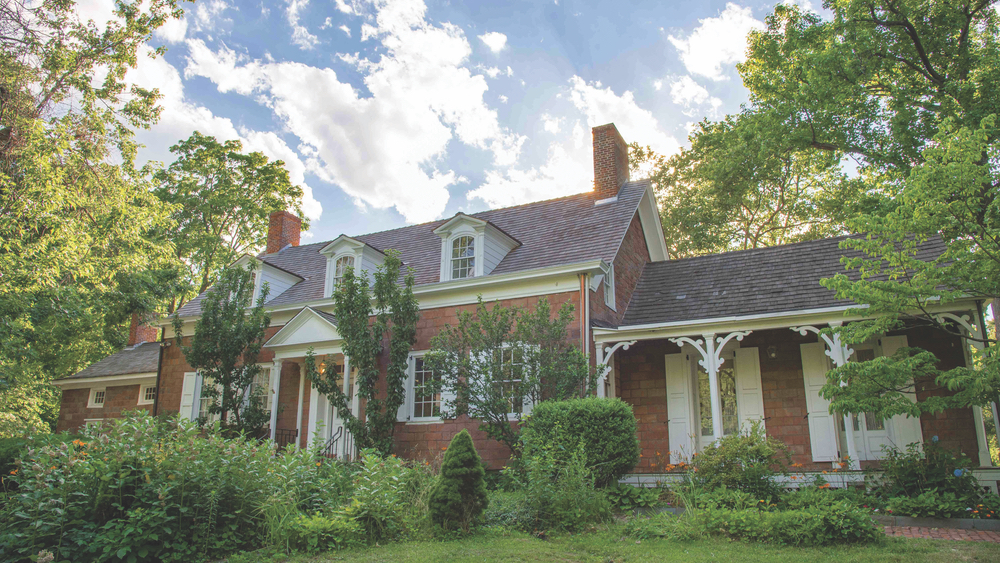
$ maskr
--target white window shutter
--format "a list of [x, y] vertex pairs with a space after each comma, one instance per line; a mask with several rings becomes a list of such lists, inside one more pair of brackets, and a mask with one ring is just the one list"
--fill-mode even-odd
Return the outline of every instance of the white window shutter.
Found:
[[416, 358], [413, 356], [409, 356], [407, 366], [407, 375], [403, 387], [403, 401], [397, 411], [397, 422], [407, 422], [410, 418], [410, 414], [412, 411], [412, 393], [415, 369], [415, 364]]
[[[905, 451], [907, 445], [911, 443], [923, 444], [922, 428], [919, 417], [912, 417], [905, 415], [898, 415], [891, 418], [891, 423], [893, 434], [893, 441], [898, 450]], [[896, 353], [899, 349], [908, 346], [907, 336], [882, 336], [880, 342], [883, 356], [890, 357]], [[906, 395], [911, 401], [916, 402], [915, 394]]]
[[193, 372], [184, 373], [183, 379], [181, 399], [179, 413], [181, 418], [190, 420], [196, 417], [193, 406], [195, 401], [195, 390], [197, 379], [197, 374]]
[[737, 405], [740, 422], [741, 432], [748, 432], [753, 422], [764, 422], [764, 411], [759, 354], [759, 349], [755, 346], [745, 348], [738, 348], [735, 352], [735, 363], [737, 394]]
[[665, 355], [665, 371], [668, 414], [668, 433], [671, 463], [689, 460], [694, 453], [692, 439], [690, 408], [690, 366], [685, 353]]
[[825, 353], [825, 345], [821, 342], [800, 344], [800, 349], [807, 406], [808, 420], [812, 459], [816, 462], [829, 462], [839, 460], [836, 428], [836, 416], [830, 413], [830, 401], [820, 395], [820, 391], [827, 381], [826, 375], [830, 368], [829, 360]]

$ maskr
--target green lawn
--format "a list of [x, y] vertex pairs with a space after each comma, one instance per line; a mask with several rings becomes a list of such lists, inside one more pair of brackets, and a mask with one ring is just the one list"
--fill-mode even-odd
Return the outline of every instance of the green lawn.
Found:
[[[639, 542], [608, 532], [558, 537], [542, 540], [519, 534], [504, 536], [489, 532], [461, 541], [426, 541], [395, 543], [371, 548], [332, 552], [316, 556], [297, 556], [289, 559], [277, 558], [273, 560], [291, 563], [314, 563], [342, 561], [373, 562], [462, 562], [466, 561], [503, 562], [676, 562], [707, 561], [786, 563], [833, 561], [838, 563], [929, 562], [1000, 561], [1000, 545], [942, 540], [908, 540], [889, 538], [879, 545], [862, 547], [799, 548], [770, 546], [718, 540], [679, 543], [666, 540], [647, 540]], [[267, 558], [246, 554], [248, 562], [261, 562]]]

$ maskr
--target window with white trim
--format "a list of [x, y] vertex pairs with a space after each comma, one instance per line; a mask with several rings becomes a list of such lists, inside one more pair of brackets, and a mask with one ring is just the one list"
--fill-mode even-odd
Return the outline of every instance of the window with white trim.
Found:
[[604, 301], [607, 306], [614, 310], [616, 309], [615, 298], [615, 275], [614, 264], [611, 263], [605, 276], [603, 282]]
[[210, 412], [212, 405], [216, 402], [216, 398], [209, 396], [205, 392], [204, 388], [213, 386], [214, 382], [213, 378], [204, 378], [202, 382], [202, 387], [197, 407], [196, 419], [203, 419], [210, 423], [220, 419], [220, 414]]
[[272, 405], [272, 399], [273, 395], [271, 391], [270, 383], [271, 369], [265, 363], [255, 377], [250, 392], [251, 396], [256, 396], [262, 403], [262, 407], [265, 412], [270, 413]]
[[146, 385], [140, 385], [139, 395], [137, 405], [150, 405], [155, 402], [157, 389], [155, 384], [148, 384]]
[[338, 288], [344, 277], [348, 268], [354, 268], [355, 262], [355, 257], [352, 255], [343, 255], [335, 259], [334, 270], [333, 287], [334, 291]]
[[463, 279], [475, 276], [475, 237], [466, 235], [455, 238], [452, 242], [451, 267], [451, 279]]
[[524, 398], [521, 394], [524, 371], [523, 353], [520, 347], [505, 347], [495, 352], [499, 357], [502, 378], [495, 383], [499, 386], [500, 395], [507, 401], [509, 407], [508, 414], [519, 414], [524, 412]]
[[440, 385], [440, 378], [435, 376], [434, 372], [427, 367], [422, 356], [417, 356], [413, 358], [412, 369], [412, 391], [413, 395], [411, 411], [411, 420], [432, 419], [438, 419], [441, 415], [442, 401]]
[[103, 408], [106, 396], [106, 388], [91, 388], [88, 400], [88, 408]]

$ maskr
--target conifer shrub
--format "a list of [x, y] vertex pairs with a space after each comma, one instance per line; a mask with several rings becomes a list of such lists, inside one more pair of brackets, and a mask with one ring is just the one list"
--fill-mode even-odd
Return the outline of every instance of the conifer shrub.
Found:
[[439, 479], [430, 493], [429, 508], [432, 521], [446, 530], [460, 529], [467, 533], [480, 518], [488, 504], [484, 467], [470, 435], [466, 430], [461, 430], [452, 440], [444, 456]]
[[582, 447], [585, 460], [597, 487], [603, 487], [615, 482], [635, 467], [639, 460], [639, 447], [636, 422], [631, 406], [617, 398], [604, 398], [589, 397], [560, 401], [545, 401], [536, 405], [522, 428], [523, 457], [531, 457], [551, 445], [554, 453], [560, 453], [564, 463]]

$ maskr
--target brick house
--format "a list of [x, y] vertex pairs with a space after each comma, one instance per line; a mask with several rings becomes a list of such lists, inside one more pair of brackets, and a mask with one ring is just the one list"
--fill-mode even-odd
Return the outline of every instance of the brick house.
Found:
[[[946, 368], [968, 361], [967, 343], [959, 338], [918, 328], [889, 334], [851, 350], [818, 335], [818, 329], [854, 320], [844, 314], [851, 304], [838, 300], [817, 281], [842, 271], [839, 238], [676, 260], [668, 258], [654, 193], [647, 181], [629, 181], [626, 144], [612, 123], [594, 128], [594, 189], [575, 195], [367, 234], [300, 246], [300, 219], [286, 212], [272, 214], [266, 252], [238, 262], [255, 264], [257, 285], [267, 281], [272, 323], [260, 361], [269, 367], [272, 436], [305, 445], [314, 435], [344, 455], [352, 448], [334, 409], [304, 378], [303, 360], [307, 350], [326, 357], [351, 397], [354, 375], [343, 352], [332, 310], [332, 291], [347, 266], [373, 272], [389, 248], [399, 251], [405, 264], [414, 269], [421, 312], [405, 402], [398, 415], [395, 445], [400, 456], [433, 458], [459, 429], [469, 429], [486, 463], [497, 469], [510, 453], [477, 430], [478, 423], [463, 416], [449, 421], [432, 415], [439, 397], [420, 392], [421, 382], [432, 375], [424, 370], [421, 357], [442, 327], [456, 323], [460, 311], [474, 309], [477, 298], [530, 308], [544, 295], [556, 309], [566, 302], [574, 305], [575, 319], [569, 336], [609, 369], [598, 384], [597, 395], [619, 397], [635, 407], [643, 456], [636, 473], [656, 474], [667, 460], [685, 459], [719, 436], [736, 432], [757, 420], [791, 448], [795, 462], [812, 471], [833, 468], [844, 456], [863, 464], [879, 458], [883, 447], [939, 438], [943, 444], [963, 451], [986, 468], [991, 465], [981, 409], [960, 409], [918, 418], [834, 417], [819, 392], [829, 368], [845, 361], [889, 355], [902, 346], [920, 346], [935, 352]], [[203, 383], [173, 343], [173, 328], [165, 321], [162, 354], [155, 376], [155, 412], [179, 412], [182, 417], [197, 417], [206, 406], [199, 395]], [[65, 389], [59, 428], [74, 428], [93, 414], [81, 407], [86, 371], [58, 382]], [[981, 330], [981, 304], [971, 299], [934, 310], [973, 332]], [[188, 337], [200, 312], [201, 296], [179, 310]], [[117, 387], [101, 379], [107, 398]], [[921, 252], [941, 252], [933, 242]], [[352, 412], [361, 408], [355, 395]]]

